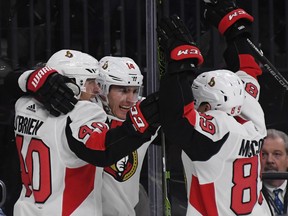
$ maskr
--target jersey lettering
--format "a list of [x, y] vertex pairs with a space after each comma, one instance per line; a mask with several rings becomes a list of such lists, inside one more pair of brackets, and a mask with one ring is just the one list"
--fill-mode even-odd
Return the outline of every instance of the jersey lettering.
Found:
[[248, 157], [252, 157], [256, 155], [259, 155], [263, 144], [263, 139], [258, 140], [260, 141], [254, 140], [247, 140], [243, 139], [241, 143], [241, 146], [238, 155], [241, 156]]
[[256, 98], [259, 92], [257, 86], [250, 82], [248, 83], [246, 83], [245, 87], [245, 91], [253, 97]]
[[135, 66], [131, 63], [126, 63], [127, 67], [130, 69], [135, 69]]
[[216, 128], [214, 124], [211, 120], [213, 119], [213, 117], [204, 113], [201, 113], [200, 116], [199, 126], [200, 126], [202, 130], [206, 132], [212, 134], [210, 135], [214, 135], [216, 131]]
[[103, 132], [103, 130], [107, 129], [107, 126], [104, 124], [100, 122], [93, 122], [91, 125], [91, 127], [87, 125], [84, 125], [79, 128], [79, 132], [78, 135], [79, 139], [84, 139], [87, 135], [90, 136], [93, 132], [93, 131], [97, 130], [98, 134], [99, 133]]
[[103, 123], [99, 122], [94, 122], [90, 125], [95, 129], [98, 129], [102, 132], [107, 129], [108, 129], [107, 125]]
[[30, 118], [18, 115], [17, 115], [14, 122], [14, 130], [19, 133], [31, 135], [37, 135], [38, 130], [39, 130], [43, 123], [44, 122], [37, 119]]
[[233, 182], [234, 186], [232, 187], [231, 196], [231, 208], [235, 213], [237, 215], [247, 215], [251, 213], [253, 208], [257, 201], [257, 187], [258, 159], [258, 155], [250, 158], [244, 158], [236, 159], [233, 164]]
[[[34, 198], [36, 203], [44, 203], [50, 196], [52, 191], [51, 186], [51, 170], [50, 153], [50, 149], [45, 144], [42, 140], [33, 138], [29, 141], [26, 157], [25, 155], [25, 159], [22, 154], [23, 142], [23, 136], [17, 135], [16, 138], [16, 144], [20, 160], [21, 174], [22, 182], [26, 189], [25, 197], [30, 197], [33, 192]], [[40, 165], [34, 168], [34, 164], [38, 164]]]

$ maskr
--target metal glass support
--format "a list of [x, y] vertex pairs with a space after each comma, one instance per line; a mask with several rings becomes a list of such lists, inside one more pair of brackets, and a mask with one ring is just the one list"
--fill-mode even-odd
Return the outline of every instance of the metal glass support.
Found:
[[[146, 51], [147, 73], [147, 93], [149, 94], [156, 91], [158, 89], [157, 70], [158, 72], [157, 63], [157, 41], [156, 26], [157, 22], [156, 15], [156, 0], [146, 0]], [[151, 145], [148, 149], [148, 183], [148, 193], [150, 201], [150, 216], [156, 216], [163, 215], [163, 205], [162, 182], [162, 173], [161, 146]]]

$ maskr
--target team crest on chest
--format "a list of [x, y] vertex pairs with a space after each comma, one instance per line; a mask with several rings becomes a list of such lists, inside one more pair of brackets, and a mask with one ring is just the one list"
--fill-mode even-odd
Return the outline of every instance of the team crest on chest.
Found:
[[127, 156], [121, 159], [114, 164], [109, 167], [105, 167], [104, 170], [104, 171], [110, 175], [117, 181], [122, 182], [126, 181], [132, 177], [136, 171], [138, 166], [138, 155], [137, 151], [135, 151], [133, 152]]

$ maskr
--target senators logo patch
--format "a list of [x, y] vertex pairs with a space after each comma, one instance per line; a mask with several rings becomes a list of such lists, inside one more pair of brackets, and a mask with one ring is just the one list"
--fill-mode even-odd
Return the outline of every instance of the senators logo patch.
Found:
[[210, 81], [208, 83], [209, 86], [213, 87], [215, 84], [215, 80], [214, 79], [216, 78], [212, 77]]
[[69, 58], [72, 58], [73, 56], [73, 55], [70, 51], [66, 51], [66, 55], [65, 56]]
[[113, 177], [116, 181], [121, 182], [122, 182], [126, 181], [133, 176], [137, 169], [138, 165], [138, 155], [137, 151], [135, 151], [133, 152], [127, 156], [121, 159], [117, 162], [109, 167], [105, 167], [104, 170], [107, 173]]
[[103, 64], [102, 68], [105, 70], [108, 68], [108, 61], [107, 61]]

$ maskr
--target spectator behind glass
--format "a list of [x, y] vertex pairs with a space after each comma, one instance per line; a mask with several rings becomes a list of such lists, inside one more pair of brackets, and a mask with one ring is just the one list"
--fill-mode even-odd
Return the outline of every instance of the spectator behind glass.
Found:
[[[262, 149], [262, 159], [261, 157], [262, 172], [286, 172], [288, 165], [288, 136], [284, 132], [274, 129], [267, 129], [267, 136], [264, 141]], [[287, 198], [288, 194], [286, 193], [287, 189], [287, 179], [264, 179], [263, 182], [263, 188], [262, 190], [265, 197], [269, 204], [270, 208], [272, 212], [277, 215], [278, 210], [273, 200], [274, 200], [275, 196], [273, 192], [276, 189], [281, 189], [278, 196], [283, 204], [284, 209], [282, 213], [287, 214]]]

